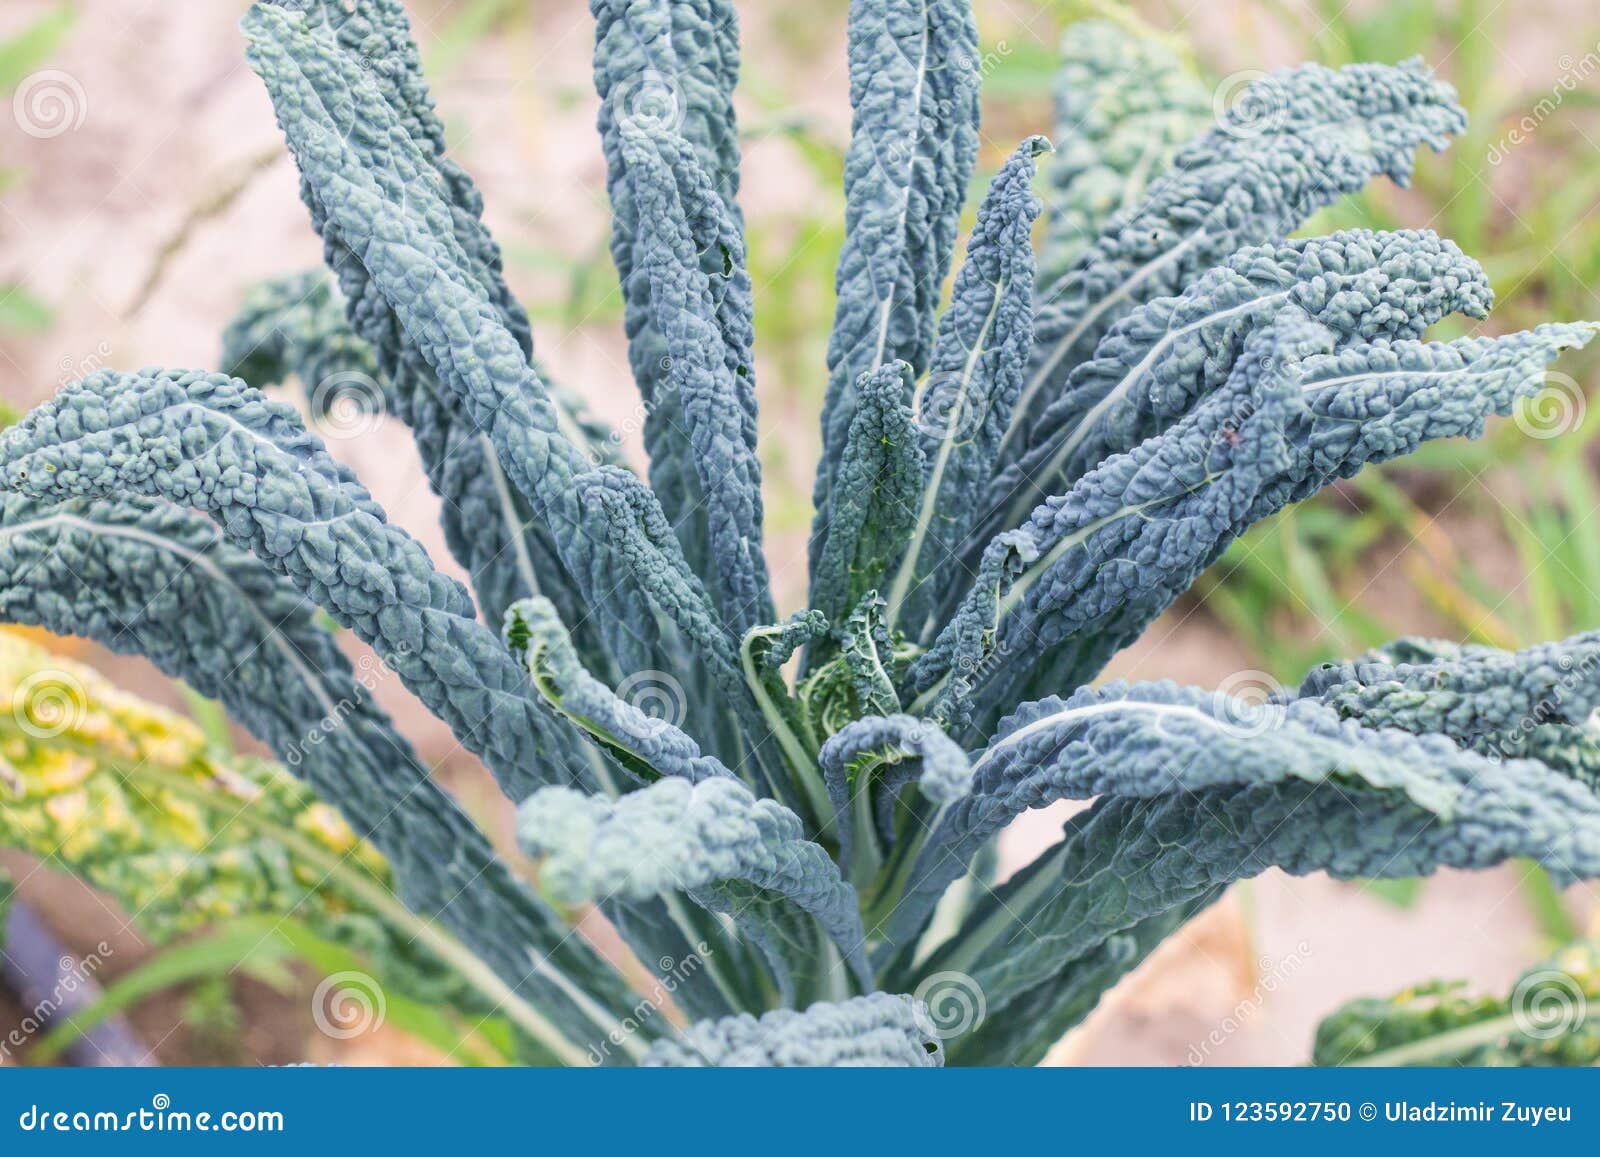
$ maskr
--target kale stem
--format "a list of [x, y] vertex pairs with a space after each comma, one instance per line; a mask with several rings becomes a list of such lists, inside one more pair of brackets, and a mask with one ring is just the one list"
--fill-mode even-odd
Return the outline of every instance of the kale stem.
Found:
[[[710, 958], [719, 955], [714, 952], [701, 952], [700, 942], [694, 934], [694, 925], [690, 915], [684, 908], [679, 894], [668, 892], [663, 897], [664, 906], [670, 918], [689, 946], [691, 951], [701, 958], [702, 963], [710, 974], [715, 985], [727, 1003], [730, 1012], [740, 1011], [743, 1007], [743, 1002], [736, 993], [735, 989], [723, 974], [718, 963]], [[733, 935], [730, 930], [724, 929], [725, 935]]]
[[872, 761], [858, 769], [856, 782], [850, 785], [852, 793], [852, 852], [849, 874], [851, 881], [859, 888], [863, 888], [875, 878], [882, 867], [883, 859], [872, 803], [872, 788], [871, 773], [879, 761]]
[[794, 731], [786, 714], [772, 696], [767, 682], [756, 669], [753, 643], [758, 639], [779, 633], [782, 626], [756, 627], [746, 633], [741, 644], [740, 657], [745, 681], [788, 764], [793, 784], [802, 791], [805, 803], [811, 811], [816, 830], [820, 831], [829, 826], [832, 809], [816, 758], [816, 752], [809, 749]]
[[879, 876], [881, 882], [868, 907], [868, 926], [881, 925], [901, 902], [912, 873], [930, 834], [938, 829], [946, 814], [949, 804], [939, 808], [927, 824], [921, 825], [915, 834], [899, 838]]

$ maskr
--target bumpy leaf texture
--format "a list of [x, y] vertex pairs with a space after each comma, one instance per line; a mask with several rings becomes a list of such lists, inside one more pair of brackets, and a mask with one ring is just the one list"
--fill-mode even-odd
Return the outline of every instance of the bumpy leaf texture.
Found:
[[1061, 64], [1055, 87], [1055, 144], [1059, 153], [1048, 166], [1047, 227], [1040, 258], [1044, 278], [1051, 283], [1068, 272], [1113, 216], [1138, 204], [1152, 182], [1164, 174], [1178, 147], [1209, 128], [1213, 112], [1212, 95], [1182, 58], [1159, 37], [1109, 19], [1086, 19], [1070, 23], [1061, 36]]
[[800, 818], [777, 802], [759, 798], [727, 774], [695, 782], [667, 777], [617, 800], [608, 800], [565, 788], [545, 788], [520, 805], [517, 826], [519, 843], [541, 863], [541, 886], [560, 902], [570, 905], [616, 897], [642, 901], [682, 891], [702, 907], [728, 915], [767, 957], [785, 1004], [826, 991], [849, 992], [851, 975], [864, 988], [873, 987], [855, 893], [825, 849], [804, 838]]
[[1229, 883], [1276, 865], [1290, 872], [1383, 878], [1426, 874], [1439, 867], [1484, 868], [1519, 855], [1536, 859], [1563, 881], [1593, 877], [1600, 869], [1600, 796], [1529, 759], [1495, 763], [1439, 737], [1363, 728], [1312, 701], [1252, 708], [1225, 696], [1164, 685], [1113, 685], [1023, 707], [975, 762], [973, 792], [952, 806], [922, 850], [897, 918], [914, 927], [916, 911], [962, 870], [972, 848], [1022, 810], [1066, 798], [1099, 798], [1095, 806], [1069, 820], [1064, 841], [980, 903], [956, 935], [909, 971], [892, 962], [885, 982], [910, 989], [927, 977], [950, 971], [966, 973], [984, 994], [991, 1014], [1038, 985], [1056, 986], [1062, 999], [1076, 999], [1062, 968], [1171, 910], [1216, 895]]
[[[516, 603], [508, 613], [504, 633], [508, 649], [529, 671], [535, 686], [550, 704], [595, 741], [641, 785], [670, 777], [696, 782], [709, 778], [732, 775], [720, 762], [701, 753], [697, 744], [677, 727], [672, 717], [685, 709], [669, 687], [661, 688], [660, 702], [646, 698], [644, 707], [622, 698], [584, 669], [552, 603], [536, 599]], [[618, 794], [617, 785], [608, 779], [600, 785], [610, 797]]]
[[[811, 606], [833, 624], [841, 624], [867, 593], [876, 589], [907, 549], [922, 492], [925, 463], [911, 407], [913, 388], [911, 367], [896, 360], [862, 376], [856, 387], [855, 408], [837, 472], [838, 490], [827, 537], [817, 556], [818, 573], [812, 589]], [[814, 666], [832, 650], [833, 640], [823, 636], [807, 652], [807, 667]]]
[[646, 1066], [695, 1067], [940, 1067], [944, 1055], [936, 1029], [925, 1008], [909, 997], [877, 993], [837, 1003], [815, 1003], [803, 1011], [777, 1010], [757, 1018], [748, 1014], [693, 1025], [678, 1039], [656, 1043], [642, 1062]]
[[1023, 380], [1024, 367], [1033, 336], [1033, 258], [1031, 230], [1040, 207], [1030, 188], [1037, 157], [1050, 147], [1043, 137], [1032, 137], [1019, 146], [994, 179], [979, 211], [964, 263], [956, 279], [951, 303], [941, 320], [928, 377], [920, 395], [918, 424], [925, 467], [920, 501], [910, 539], [886, 589], [887, 623], [915, 640], [926, 641], [938, 627], [934, 617], [940, 592], [960, 583], [963, 573], [957, 554], [970, 528], [977, 495], [989, 478]]
[[1165, 432], [1110, 458], [1080, 479], [1066, 495], [1038, 506], [1028, 524], [991, 542], [973, 589], [937, 642], [908, 673], [920, 708], [959, 723], [975, 700], [981, 724], [1030, 685], [1081, 686], [1164, 609], [1249, 525], [1367, 464], [1397, 457], [1436, 437], [1477, 436], [1490, 415], [1508, 413], [1517, 399], [1542, 389], [1545, 367], [1563, 350], [1583, 346], [1595, 333], [1592, 325], [1549, 325], [1507, 337], [1440, 343], [1380, 340], [1336, 353], [1336, 334], [1296, 308], [1252, 336], [1228, 381]]
[[[581, 649], [597, 661], [607, 662], [598, 635], [562, 574], [560, 561], [547, 533], [534, 524], [526, 503], [510, 486], [486, 437], [462, 423], [445, 424], [414, 400], [408, 409], [400, 406], [389, 377], [381, 371], [370, 347], [352, 330], [326, 272], [319, 269], [263, 283], [251, 291], [223, 335], [222, 370], [263, 390], [298, 379], [313, 420], [334, 436], [355, 437], [373, 428], [384, 413], [399, 413], [412, 423], [430, 478], [442, 499], [441, 519], [450, 551], [469, 569], [482, 616], [490, 625], [499, 621], [512, 601], [540, 592], [557, 602]], [[571, 413], [570, 434], [597, 461], [612, 463], [616, 448], [610, 432], [582, 416], [582, 407], [564, 391], [551, 387], [558, 404]]]
[[[617, 681], [627, 672], [662, 671], [693, 687], [702, 668], [690, 659], [695, 650], [714, 669], [719, 657], [706, 649], [714, 637], [734, 638], [712, 606], [693, 607], [692, 618], [715, 625], [715, 631], [683, 632], [664, 640], [656, 597], [672, 577], [627, 565], [633, 550], [616, 536], [634, 532], [617, 522], [614, 510], [584, 503], [585, 486], [577, 483], [591, 463], [561, 429], [560, 413], [498, 313], [468, 250], [444, 226], [451, 218], [443, 184], [422, 149], [404, 133], [378, 87], [326, 35], [271, 8], [255, 8], [246, 19], [252, 60], [273, 94], [279, 119], [308, 182], [423, 356], [490, 437], [509, 479], [548, 530], [593, 622], [604, 635]], [[777, 783], [759, 725], [734, 736], [709, 726], [698, 729], [733, 759], [743, 744], [755, 752], [754, 774]], [[669, 525], [653, 492], [639, 487], [630, 499], [639, 509], [639, 528]], [[705, 591], [678, 583], [674, 594], [703, 603]]]
[[[837, 655], [806, 679], [797, 696], [797, 706], [814, 748], [824, 743], [828, 737], [861, 717], [899, 714], [902, 706], [896, 687], [911, 652], [891, 638], [885, 619], [886, 603], [876, 591], [868, 591], [844, 621], [829, 634], [828, 641]], [[830, 815], [832, 805], [822, 798], [817, 816]]]
[[1425, 231], [1374, 232], [1355, 230], [1301, 241], [1244, 248], [1196, 280], [1179, 295], [1148, 302], [1117, 323], [1099, 343], [1093, 359], [1078, 366], [1029, 432], [1031, 450], [994, 476], [983, 501], [984, 511], [965, 553], [971, 558], [996, 534], [1021, 524], [1044, 496], [1061, 493], [1109, 455], [1128, 451], [1181, 418], [1198, 400], [1224, 383], [1250, 335], [1286, 309], [1300, 308], [1332, 329], [1342, 347], [1384, 338], [1421, 338], [1429, 327], [1454, 312], [1477, 318], [1486, 316], [1493, 296], [1481, 267], [1451, 243]]
[[852, 880], [870, 879], [881, 865], [884, 850], [894, 846], [896, 805], [904, 788], [915, 781], [923, 798], [936, 807], [952, 803], [969, 792], [973, 773], [965, 752], [932, 723], [901, 714], [860, 718], [840, 729], [822, 747], [819, 758], [833, 812], [840, 847], [839, 862], [848, 866]]
[[740, 153], [732, 95], [740, 71], [737, 15], [731, 4], [717, 0], [591, 0], [590, 9], [596, 21], [594, 83], [601, 100], [598, 125], [610, 172], [614, 214], [634, 224], [638, 214], [626, 205], [619, 127], [626, 121], [674, 128], [694, 147], [700, 168], [711, 177], [727, 210], [737, 220]]
[[622, 161], [631, 194], [628, 205], [636, 216], [631, 239], [630, 303], [649, 328], [631, 336], [648, 347], [642, 360], [656, 369], [661, 397], [652, 403], [646, 425], [670, 425], [677, 453], [686, 454], [691, 470], [682, 472], [681, 507], [666, 506], [667, 518], [677, 520], [690, 560], [702, 559], [725, 619], [736, 633], [775, 618], [761, 546], [761, 473], [755, 450], [756, 435], [750, 287], [739, 230], [687, 141], [672, 130], [635, 117], [618, 121]]
[[1513, 653], [1487, 647], [1432, 644], [1425, 650], [1409, 639], [1355, 662], [1323, 665], [1307, 675], [1297, 694], [1318, 700], [1367, 726], [1394, 727], [1419, 734], [1438, 733], [1491, 758], [1534, 758], [1593, 787], [1600, 786], [1600, 735], [1593, 718], [1600, 705], [1600, 635], [1590, 632], [1556, 643], [1538, 645]]
[[[583, 601], [559, 565], [548, 529], [535, 523], [528, 503], [508, 482], [491, 439], [434, 370], [351, 247], [336, 218], [324, 207], [314, 175], [303, 173], [302, 194], [324, 243], [327, 264], [337, 275], [353, 330], [374, 352], [394, 413], [412, 427], [429, 481], [443, 501], [442, 520], [448, 546], [472, 576], [488, 622], [494, 623], [514, 599], [541, 592], [561, 605], [591, 661], [603, 661], [595, 633], [580, 621]], [[329, 4], [316, 0], [264, 0], [278, 9], [301, 16], [323, 34], [321, 49], [339, 57], [381, 95], [385, 113], [442, 185], [444, 220], [474, 278], [490, 298], [497, 317], [509, 328], [525, 358], [532, 355], [532, 339], [527, 317], [504, 283], [499, 249], [481, 223], [482, 198], [468, 174], [445, 155], [444, 131], [421, 73], [419, 55], [399, 0], [363, 0], [358, 4]], [[554, 415], [566, 436], [595, 460], [610, 460], [613, 448], [571, 395], [552, 393]], [[324, 89], [334, 108], [355, 94]], [[305, 55], [305, 66], [316, 69], [315, 55]], [[267, 384], [241, 372], [255, 386]], [[313, 392], [322, 378], [307, 382]]]
[[233, 543], [250, 551], [377, 650], [424, 703], [449, 724], [466, 749], [482, 756], [514, 799], [543, 782], [593, 783], [593, 773], [566, 729], [548, 716], [524, 673], [491, 632], [476, 621], [470, 598], [460, 584], [436, 572], [421, 545], [387, 521], [366, 490], [306, 432], [294, 410], [222, 375], [104, 372], [67, 387], [0, 438], [0, 476], [9, 488], [56, 500], [139, 494], [201, 509], [215, 519]]
[[[1015, 996], [998, 1015], [986, 1016], [959, 1040], [961, 1066], [1030, 1065], [1046, 1061], [1050, 1049], [1093, 1011], [1104, 994], [1147, 958], [1156, 947], [1222, 896], [1227, 885], [1199, 891], [1192, 899], [1113, 934], [1062, 970], [1054, 982], [1037, 985]], [[963, 991], [957, 980], [949, 990], [958, 999]]]
[[722, 608], [737, 632], [774, 617], [760, 551], [759, 469], [754, 454], [756, 408], [753, 358], [753, 301], [736, 198], [739, 172], [737, 127], [731, 99], [738, 72], [737, 22], [732, 6], [719, 0], [592, 0], [597, 26], [593, 73], [601, 104], [598, 118], [613, 214], [611, 251], [622, 283], [630, 363], [644, 409], [644, 441], [651, 460], [651, 482], [697, 573], [718, 576]]
[[608, 1034], [616, 1019], [595, 1015], [598, 1004], [626, 1010], [632, 1002], [612, 973], [512, 876], [459, 806], [429, 778], [426, 768], [371, 698], [370, 689], [388, 668], [368, 666], [359, 678], [301, 594], [247, 553], [230, 545], [210, 522], [183, 509], [138, 498], [45, 502], [10, 492], [0, 502], [0, 617], [62, 633], [84, 635], [118, 652], [142, 654], [167, 673], [216, 699], [389, 859], [402, 899], [416, 912], [438, 920], [553, 1022], [533, 1055], [547, 1059], [583, 1057], [571, 1042]]
[[[683, 713], [682, 688], [648, 673], [625, 688], [631, 698], [623, 698], [584, 669], [553, 607], [547, 600], [535, 599], [516, 603], [507, 616], [504, 634], [509, 651], [527, 668], [539, 693], [627, 774], [625, 778], [604, 774], [599, 785], [607, 797], [615, 799], [624, 787], [676, 776], [691, 782], [732, 774], [722, 763], [702, 753], [698, 745], [673, 722]], [[728, 935], [720, 913], [686, 908], [671, 894], [629, 898], [615, 892], [598, 898], [603, 911], [643, 960], [700, 963], [675, 977], [672, 990], [678, 1003], [696, 1016], [721, 1015], [763, 1000], [758, 978], [764, 973], [737, 939]]]
[[1036, 349], [1002, 454], [1006, 462], [1018, 460], [1031, 448], [1031, 419], [1061, 391], [1071, 370], [1089, 357], [1112, 323], [1146, 300], [1179, 292], [1204, 271], [1243, 247], [1285, 237], [1314, 211], [1384, 175], [1404, 185], [1409, 179], [1416, 149], [1425, 144], [1437, 150], [1465, 128], [1465, 118], [1450, 87], [1436, 80], [1418, 59], [1397, 66], [1353, 65], [1334, 71], [1315, 64], [1276, 73], [1252, 85], [1211, 130], [1184, 147], [1138, 206], [1114, 217], [1069, 273], [1045, 289], [1036, 321]]
[[840, 647], [842, 674], [848, 677], [854, 716], [897, 713], [900, 705], [894, 683], [896, 660], [886, 618], [886, 603], [876, 592], [868, 592], [835, 634]]
[[[690, 566], [659, 504], [645, 485], [623, 469], [604, 467], [573, 478], [573, 489], [618, 567], [631, 577], [648, 608], [700, 657], [699, 680], [687, 682], [688, 688], [710, 687], [701, 706], [743, 729], [730, 747], [752, 753], [737, 762], [742, 775], [766, 794], [793, 801], [794, 790], [775, 745], [767, 744], [768, 726], [741, 671], [740, 649], [717, 615], [703, 584]], [[669, 672], [635, 669], [618, 687], [632, 680], [659, 681], [673, 700], [681, 723], [696, 705], [687, 701], [687, 687]]]
[[855, 388], [861, 376], [896, 360], [907, 363], [917, 377], [927, 368], [932, 351], [935, 313], [951, 258], [960, 211], [976, 157], [980, 84], [976, 27], [968, 0], [852, 0], [849, 12], [849, 59], [852, 135], [845, 163], [846, 233], [836, 276], [837, 308], [828, 350], [828, 385], [822, 413], [822, 452], [814, 493], [816, 510], [811, 547], [812, 584], [822, 577], [818, 562], [831, 528], [840, 460], [856, 407]]
[[[980, 61], [968, 0], [852, 0], [849, 25], [852, 122], [807, 615], [777, 623], [762, 557], [751, 288], [738, 205], [737, 32], [727, 0], [597, 0], [596, 83], [631, 361], [640, 389], [653, 490], [614, 464], [533, 361], [529, 321], [508, 290], [475, 186], [450, 160], [398, 0], [263, 0], [245, 20], [252, 64], [266, 81], [346, 302], [348, 329], [318, 283], [287, 284], [256, 301], [229, 337], [229, 359], [262, 379], [298, 375], [312, 392], [351, 372], [411, 425], [486, 619], [506, 617], [505, 644], [287, 408], [226, 377], [151, 371], [91, 376], [0, 439], [0, 613], [136, 649], [224, 701], [387, 855], [405, 900], [443, 922], [500, 977], [536, 1059], [572, 1059], [611, 1035], [630, 996], [556, 912], [518, 884], [391, 728], [311, 614], [317, 602], [373, 646], [518, 800], [520, 840], [542, 862], [541, 887], [564, 906], [595, 902], [641, 956], [710, 964], [678, 1001], [699, 1022], [671, 1043], [623, 1035], [622, 1054], [669, 1064], [941, 1063], [940, 1037], [919, 1001], [862, 989], [927, 990], [954, 974], [978, 986], [990, 1014], [949, 1046], [957, 1060], [1032, 1061], [1165, 935], [1240, 878], [1269, 867], [1382, 877], [1534, 857], [1563, 879], [1600, 875], [1592, 639], [1515, 654], [1410, 644], [1310, 676], [1300, 693], [1256, 707], [1167, 685], [1083, 687], [1249, 525], [1355, 471], [1439, 437], [1471, 435], [1539, 386], [1550, 358], [1591, 338], [1589, 325], [1430, 345], [1422, 332], [1449, 312], [1482, 316], [1490, 299], [1481, 269], [1431, 233], [1353, 233], [1285, 242], [1311, 212], [1380, 175], [1406, 181], [1418, 146], [1440, 147], [1463, 123], [1452, 93], [1417, 64], [1296, 69], [1258, 82], [1199, 139], [1172, 154], [1206, 100], [1158, 44], [1091, 22], [1071, 41], [1045, 303], [1035, 311], [1031, 182], [1042, 139], [1024, 141], [991, 185], [941, 325], [934, 322], [976, 150]], [[986, 896], [938, 905], [1022, 810], [1091, 797], [1054, 850]], [[804, 682], [791, 695], [780, 668], [802, 647]], [[625, 683], [658, 679], [664, 713]], [[723, 1017], [779, 1001], [807, 1011]]]
[[471, 249], [454, 236], [447, 185], [372, 77], [328, 35], [274, 7], [256, 6], [245, 19], [250, 59], [272, 93], [278, 118], [316, 202], [400, 323], [408, 340], [461, 405], [467, 418], [490, 438], [508, 481], [520, 492], [556, 544], [567, 574], [602, 632], [617, 670], [663, 669], [681, 662], [658, 649], [653, 615], [624, 570], [610, 557], [570, 482], [593, 464], [564, 431], [561, 415], [497, 306]]
[[[252, 289], [223, 333], [222, 370], [262, 389], [296, 379], [302, 384], [312, 416], [318, 419], [359, 420], [383, 411], [389, 403], [387, 386], [381, 381], [379, 368], [371, 349], [350, 329], [342, 306], [325, 271], [317, 269], [261, 283]], [[345, 416], [336, 412], [341, 406], [353, 411]]]

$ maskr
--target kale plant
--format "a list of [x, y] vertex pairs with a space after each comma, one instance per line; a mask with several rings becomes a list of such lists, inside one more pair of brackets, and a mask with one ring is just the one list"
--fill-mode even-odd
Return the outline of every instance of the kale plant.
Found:
[[[1095, 683], [1102, 670], [1250, 526], [1325, 487], [1437, 438], [1470, 437], [1540, 389], [1550, 361], [1594, 335], [1587, 323], [1438, 343], [1423, 334], [1447, 315], [1485, 316], [1492, 296], [1481, 268], [1446, 239], [1413, 229], [1289, 239], [1313, 212], [1383, 176], [1404, 184], [1420, 146], [1441, 149], [1465, 124], [1452, 92], [1418, 63], [1295, 68], [1263, 78], [1223, 113], [1160, 46], [1105, 22], [1072, 26], [1046, 227], [1032, 186], [1045, 139], [1021, 141], [990, 183], [941, 310], [979, 140], [980, 49], [968, 0], [852, 0], [849, 17], [851, 141], [810, 555], [810, 608], [780, 618], [764, 561], [750, 280], [740, 211], [736, 20], [728, 0], [597, 0], [594, 69], [630, 360], [643, 405], [648, 484], [618, 461], [611, 436], [541, 369], [470, 176], [451, 159], [398, 0], [259, 0], [244, 20], [250, 63], [269, 88], [338, 292], [313, 275], [263, 288], [227, 334], [226, 372], [95, 372], [29, 414], [0, 440], [0, 614], [139, 653], [222, 703], [382, 854], [397, 890], [515, 1031], [525, 1061], [666, 1064], [1032, 1064], [1157, 944], [1231, 885], [1271, 867], [1349, 877], [1406, 877], [1530, 856], [1564, 881], [1600, 875], [1599, 634], [1513, 653], [1404, 640], [1259, 701], [1166, 683]], [[410, 425], [470, 590], [445, 576], [268, 386], [293, 375], [306, 382], [369, 381], [374, 401]], [[532, 888], [495, 852], [380, 710], [321, 621], [323, 612], [371, 647], [517, 801], [517, 840], [539, 869]], [[1090, 800], [1037, 862], [996, 885], [993, 847], [1009, 820], [1059, 800]], [[641, 988], [574, 927], [597, 909], [658, 979]]]

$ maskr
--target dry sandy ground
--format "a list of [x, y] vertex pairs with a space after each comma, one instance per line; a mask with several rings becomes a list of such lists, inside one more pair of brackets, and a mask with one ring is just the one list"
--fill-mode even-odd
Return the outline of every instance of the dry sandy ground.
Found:
[[[98, 366], [213, 366], [221, 328], [247, 287], [262, 278], [312, 265], [320, 258], [285, 157], [261, 163], [280, 143], [264, 93], [242, 62], [237, 0], [81, 0], [78, 30], [53, 66], [70, 76], [77, 127], [45, 140], [22, 134], [10, 116], [0, 116], [0, 160], [25, 172], [23, 183], [0, 196], [0, 280], [22, 278], [59, 313], [50, 333], [0, 349], [0, 395], [16, 403], [37, 401], [61, 382]], [[1296, 1063], [1304, 1060], [1317, 1016], [1348, 996], [1389, 990], [1442, 971], [1501, 991], [1540, 948], [1511, 871], [1446, 877], [1428, 883], [1421, 906], [1404, 913], [1351, 886], [1273, 874], [1239, 890], [1142, 969], [1056, 1056], [1082, 1063]], [[534, 4], [508, 34], [475, 49], [437, 90], [458, 152], [486, 192], [489, 222], [503, 241], [578, 256], [604, 242], [605, 202], [588, 75], [591, 27], [582, 0]], [[762, 76], [843, 139], [842, 21], [832, 9], [812, 25], [775, 1], [744, 5], [748, 59], [762, 61]], [[600, 415], [624, 423], [635, 405], [618, 328], [609, 324], [539, 330], [540, 353], [562, 381], [579, 383]], [[391, 424], [358, 441], [334, 441], [398, 521], [427, 541], [441, 565], [450, 564], [435, 529], [435, 506], [402, 430]], [[1204, 617], [1170, 615], [1117, 667], [1120, 674], [1209, 682], [1249, 667], [1250, 659]], [[807, 493], [815, 383], [762, 377], [762, 435], [790, 449], [772, 485]], [[807, 200], [809, 179], [784, 142], [764, 139], [748, 147], [744, 199], [748, 213], [776, 219]], [[392, 706], [476, 812], [504, 835], [504, 809], [439, 727], [391, 685]], [[1236, 5], [1215, 5], [1196, 30], [1226, 45], [1255, 45], [1239, 67], [1284, 64], [1290, 47], [1261, 36]], [[803, 591], [803, 519], [792, 519], [774, 536], [773, 563], [781, 600], [793, 607]], [[1043, 8], [1015, 0], [979, 5], [987, 37], [1052, 35]], [[1509, 77], [1551, 75], [1558, 48], [1545, 21], [1505, 64]], [[1006, 851], [1015, 862], [1053, 839], [1062, 816], [1045, 812], [1019, 825]], [[267, 1003], [292, 1023], [254, 1050], [275, 1060], [304, 1022], [303, 1010]], [[531, 300], [559, 296], [560, 285], [513, 263], [512, 283]], [[86, 908], [40, 876], [27, 889], [32, 900], [78, 914]], [[7, 0], [0, 8], [0, 38], [46, 6], [37, 0]], [[453, 6], [438, 0], [414, 5], [425, 46]], [[778, 65], [799, 26], [820, 63]], [[163, 1006], [144, 1016], [155, 1039], [175, 1013]], [[122, 663], [128, 682], [158, 688], [148, 669]], [[1593, 912], [1591, 895], [1573, 897], [1574, 911]], [[176, 1042], [160, 1051], [170, 1061], [183, 1055]]]

